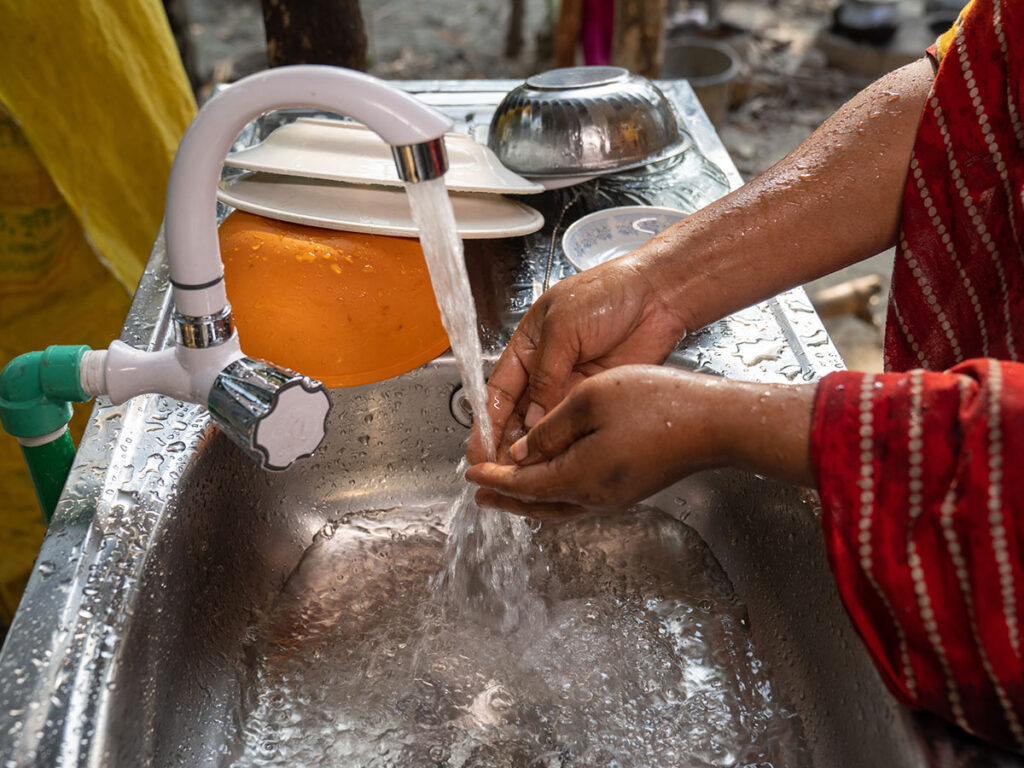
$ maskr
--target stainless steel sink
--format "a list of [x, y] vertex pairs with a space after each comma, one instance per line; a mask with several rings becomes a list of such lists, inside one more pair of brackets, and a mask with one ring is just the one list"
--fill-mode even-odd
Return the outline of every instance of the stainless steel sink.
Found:
[[[281, 474], [264, 473], [211, 427], [201, 410], [156, 397], [121, 408], [99, 407], [71, 484], [55, 520], [0, 668], [6, 702], [28, 702], [3, 716], [15, 765], [215, 765], [229, 762], [243, 750], [244, 703], [254, 667], [266, 664], [262, 633], [289, 634], [291, 644], [316, 644], [321, 638], [296, 618], [281, 624], [282, 596], [291, 595], [299, 614], [321, 585], [346, 576], [346, 586], [326, 602], [334, 621], [346, 629], [334, 642], [348, 642], [410, 589], [418, 602], [443, 562], [446, 513], [403, 514], [401, 540], [386, 539], [373, 550], [362, 546], [367, 511], [451, 505], [460, 487], [457, 469], [467, 431], [449, 411], [458, 382], [452, 361], [443, 359], [410, 374], [378, 385], [335, 391], [328, 440], [315, 458]], [[572, 570], [563, 583], [594, 599], [626, 593], [629, 581], [647, 574], [639, 603], [692, 588], [697, 575], [717, 570], [713, 559], [695, 564], [679, 557], [680, 519], [710, 545], [749, 618], [749, 639], [779, 704], [797, 714], [807, 753], [777, 765], [915, 765], [915, 754], [900, 710], [886, 694], [845, 619], [830, 579], [812, 506], [801, 492], [735, 472], [696, 476], [653, 499], [641, 518], [665, 519], [658, 528], [625, 519], [543, 527], [535, 535], [534, 547], [569, 549], [553, 566]], [[310, 574], [303, 571], [303, 556], [330, 522], [334, 554]], [[333, 676], [363, 672], [325, 667], [325, 686]], [[654, 622], [653, 612], [637, 609], [637, 615]]]
[[[348, 656], [397, 614], [412, 644], [432, 595], [431, 579], [443, 568], [451, 505], [462, 486], [457, 469], [468, 430], [451, 411], [459, 380], [452, 360], [444, 356], [419, 370], [379, 384], [334, 391], [327, 440], [315, 457], [283, 473], [263, 473], [210, 425], [205, 410], [159, 397], [140, 397], [120, 407], [98, 402], [0, 660], [0, 766], [205, 766], [245, 764], [306, 764], [310, 754], [292, 750], [312, 721], [291, 722], [289, 739], [263, 739], [249, 731], [253, 715], [290, 706], [263, 683], [294, 672], [295, 656], [318, 692], [365, 688], [390, 712], [410, 701], [375, 683], [370, 671], [391, 670], [390, 656]], [[920, 724], [889, 696], [846, 618], [830, 577], [812, 494], [744, 473], [725, 471], [696, 475], [651, 499], [634, 517], [544, 526], [530, 535], [528, 575], [548, 614], [566, 601], [596, 601], [655, 643], [665, 604], [690, 606], [682, 625], [702, 628], [715, 664], [740, 681], [750, 713], [770, 702], [774, 714], [755, 730], [761, 766], [1015, 765], [977, 746], [953, 751], [947, 730]], [[706, 329], [677, 350], [672, 363], [721, 375], [769, 381], [811, 380], [842, 364], [801, 291], [794, 291]], [[496, 242], [467, 251], [485, 334], [495, 350], [548, 269], [544, 263], [523, 263], [518, 248]], [[468, 758], [450, 741], [430, 745], [421, 763], [393, 749], [358, 765], [611, 765], [599, 748], [562, 764], [559, 754], [529, 760], [485, 728], [497, 746], [482, 741]], [[168, 342], [167, 270], [161, 242], [157, 243], [121, 338], [139, 347], [159, 348]], [[691, 764], [668, 756], [695, 732], [714, 765], [753, 765], [712, 749], [720, 734], [697, 720], [658, 733], [668, 752], [634, 766]], [[497, 687], [484, 685], [485, 703], [451, 711], [453, 697], [419, 708], [419, 726], [435, 736], [451, 721], [494, 713]], [[727, 163], [690, 90], [681, 84], [673, 95], [698, 146]], [[615, 647], [616, 626], [593, 627], [593, 642], [578, 646], [552, 635], [553, 649], [565, 649], [567, 670], [579, 655]], [[655, 698], [672, 687], [680, 665], [667, 665], [642, 692]], [[512, 651], [472, 662], [500, 677], [516, 658]], [[700, 618], [705, 593], [721, 596], [720, 610]], [[600, 693], [602, 682], [566, 682], [587, 697]], [[493, 103], [508, 87], [493, 83], [480, 103]], [[335, 724], [339, 711], [326, 706], [319, 720]], [[538, 719], [538, 741], [548, 726]]]
[[[155, 766], [228, 764], [243, 751], [245, 698], [255, 668], [267, 664], [263, 632], [291, 632], [292, 643], [319, 643], [318, 634], [295, 619], [281, 631], [281, 599], [290, 594], [302, 613], [302, 594], [316, 594], [317, 583], [348, 577], [348, 586], [326, 603], [332, 620], [350, 634], [332, 635], [337, 643], [351, 637], [408, 589], [419, 599], [443, 561], [444, 514], [401, 519], [405, 534], [372, 550], [360, 545], [366, 512], [451, 504], [460, 486], [456, 469], [467, 433], [448, 410], [458, 379], [451, 361], [443, 359], [410, 374], [378, 385], [335, 391], [328, 441], [315, 458], [283, 474], [264, 473], [208, 425], [207, 414], [156, 397], [121, 408], [99, 407], [0, 663], [5, 710], [0, 715], [7, 765]], [[864, 766], [925, 764], [905, 714], [886, 693], [843, 613], [829, 575], [813, 505], [802, 492], [745, 474], [718, 471], [694, 477], [652, 499], [643, 515], [683, 520], [709, 545], [749, 619], [749, 640], [780, 705], [795, 713], [805, 752], [773, 765]], [[641, 602], [685, 589], [696, 571], [663, 535], [654, 538], [639, 524], [619, 520], [540, 529], [534, 542], [551, 548], [569, 540], [574, 573], [598, 599], [645, 572], [657, 571]], [[335, 548], [331, 568], [303, 574], [302, 558], [329, 522]], [[325, 685], [339, 675], [361, 675], [364, 670], [324, 667]], [[602, 579], [576, 561], [600, 553]], [[296, 573], [310, 583], [296, 593]]]

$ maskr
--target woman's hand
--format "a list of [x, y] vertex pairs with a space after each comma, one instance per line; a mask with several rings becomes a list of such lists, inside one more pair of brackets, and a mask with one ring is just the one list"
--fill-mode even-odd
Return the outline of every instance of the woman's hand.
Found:
[[585, 380], [508, 450], [514, 465], [483, 463], [469, 468], [467, 479], [484, 487], [477, 498], [483, 503], [526, 514], [534, 514], [520, 502], [541, 503], [539, 516], [565, 516], [585, 510], [620, 511], [697, 470], [732, 464], [805, 485], [812, 484], [808, 451], [813, 385], [759, 385], [724, 380], [663, 367], [634, 365], [617, 368]]
[[[499, 451], [504, 451], [527, 429], [533, 426], [583, 379], [613, 367], [634, 363], [662, 363], [686, 331], [685, 319], [666, 305], [650, 279], [657, 269], [645, 269], [640, 258], [632, 254], [563, 280], [541, 296], [524, 317], [488, 381], [490, 412]], [[483, 461], [487, 453], [475, 430], [467, 453], [472, 463]]]

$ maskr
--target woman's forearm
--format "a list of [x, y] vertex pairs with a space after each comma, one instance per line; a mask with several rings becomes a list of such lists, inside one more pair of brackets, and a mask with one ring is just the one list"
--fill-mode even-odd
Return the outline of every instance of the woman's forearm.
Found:
[[652, 282], [666, 307], [681, 314], [685, 327], [695, 329], [741, 308], [875, 254], [896, 243], [901, 206], [916, 130], [935, 74], [931, 61], [923, 58], [880, 79], [852, 99], [786, 158], [747, 185], [696, 213], [638, 250], [633, 256]]
[[718, 403], [711, 403], [713, 415], [717, 422], [725, 463], [780, 480], [812, 488], [815, 484], [810, 455], [810, 431], [817, 384], [782, 384], [768, 385], [742, 382], [715, 380]]

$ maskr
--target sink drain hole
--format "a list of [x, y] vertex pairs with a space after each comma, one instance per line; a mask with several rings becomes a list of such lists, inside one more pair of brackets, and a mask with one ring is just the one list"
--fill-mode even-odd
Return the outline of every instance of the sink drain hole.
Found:
[[473, 414], [472, 407], [467, 394], [460, 385], [452, 394], [450, 400], [450, 410], [453, 417], [459, 424], [467, 428], [472, 427], [473, 421]]

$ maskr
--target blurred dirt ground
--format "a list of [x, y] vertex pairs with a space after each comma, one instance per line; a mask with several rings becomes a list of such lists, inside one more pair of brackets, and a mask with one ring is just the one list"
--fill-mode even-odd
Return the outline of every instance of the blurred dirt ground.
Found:
[[[734, 92], [732, 107], [719, 133], [744, 179], [752, 178], [782, 158], [850, 97], [867, 84], [868, 79], [831, 68], [815, 42], [817, 33], [829, 22], [832, 5], [828, 0], [724, 0], [722, 21], [740, 31], [728, 40], [739, 51], [744, 64]], [[553, 66], [547, 55], [557, 10], [554, 0], [525, 0], [523, 53], [514, 61], [503, 57], [510, 3], [506, 0], [384, 0], [362, 4], [368, 39], [369, 72], [388, 79], [470, 78], [520, 78]], [[205, 89], [267, 67], [260, 0], [185, 0], [199, 79]], [[811, 294], [858, 276], [879, 275], [883, 292], [870, 306], [871, 324], [849, 315], [826, 319], [826, 325], [850, 368], [881, 371], [882, 326], [892, 260], [891, 251], [806, 286]], [[682, 0], [669, 1], [668, 32], [694, 9]]]

